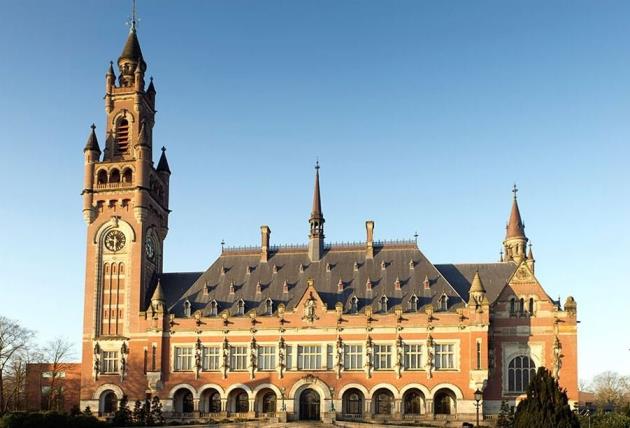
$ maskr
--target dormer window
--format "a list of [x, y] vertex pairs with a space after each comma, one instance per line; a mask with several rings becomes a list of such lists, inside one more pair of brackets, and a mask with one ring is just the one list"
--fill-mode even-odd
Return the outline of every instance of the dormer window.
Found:
[[212, 300], [210, 303], [210, 316], [217, 316], [218, 312], [218, 304], [216, 300]]
[[418, 308], [418, 299], [416, 295], [412, 295], [409, 301], [409, 307], [410, 311], [415, 312], [417, 312]]
[[266, 315], [272, 315], [273, 313], [273, 301], [269, 298], [268, 297], [265, 303], [265, 311]]
[[186, 317], [190, 317], [191, 315], [191, 304], [188, 299], [184, 303], [184, 316]]
[[245, 303], [241, 298], [237, 303], [237, 315], [239, 316], [243, 316], [245, 313]]
[[382, 313], [387, 313], [388, 309], [388, 300], [386, 296], [382, 296], [380, 300], [380, 308]]
[[353, 296], [350, 301], [350, 313], [355, 314], [358, 312], [358, 298], [355, 296]]
[[445, 294], [444, 294], [440, 297], [439, 304], [439, 310], [442, 311], [447, 311], [448, 309], [448, 296]]

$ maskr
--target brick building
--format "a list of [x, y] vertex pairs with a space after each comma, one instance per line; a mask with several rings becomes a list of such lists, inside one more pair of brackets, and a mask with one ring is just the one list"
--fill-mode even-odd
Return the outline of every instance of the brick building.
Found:
[[106, 75], [105, 105], [107, 118], [103, 153], [93, 126], [85, 148], [83, 212], [87, 227], [86, 268], [81, 393], [81, 407], [90, 406], [103, 414], [111, 413], [124, 393], [133, 401], [149, 395], [159, 396], [167, 413], [174, 417], [235, 416], [289, 419], [473, 419], [476, 410], [473, 392], [483, 390], [483, 413], [497, 413], [502, 400], [516, 403], [537, 366], [547, 366], [567, 389], [570, 400], [577, 401], [577, 333], [575, 301], [570, 297], [563, 303], [552, 300], [535, 276], [535, 263], [514, 192], [501, 261], [494, 263], [433, 265], [414, 241], [375, 241], [373, 221], [366, 221], [366, 241], [354, 244], [330, 244], [325, 240], [318, 165], [316, 171], [309, 239], [304, 245], [286, 246], [272, 244], [270, 227], [261, 226], [260, 246], [248, 248], [224, 248], [219, 258], [201, 273], [163, 273], [163, 247], [168, 229], [170, 168], [163, 148], [156, 166], [152, 161], [156, 90], [153, 82], [145, 83], [146, 65], [133, 24], [115, 71], [112, 63]]
[[26, 410], [34, 411], [47, 410], [55, 410], [67, 412], [74, 406], [78, 406], [80, 401], [81, 367], [81, 363], [61, 363], [56, 365], [48, 363], [37, 363], [35, 364], [27, 364], [25, 384], [25, 392]]

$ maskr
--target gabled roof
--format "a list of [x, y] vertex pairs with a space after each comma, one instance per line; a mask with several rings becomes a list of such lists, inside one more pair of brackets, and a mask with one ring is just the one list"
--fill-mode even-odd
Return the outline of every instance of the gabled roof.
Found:
[[[242, 251], [226, 250], [206, 271], [193, 281], [192, 274], [173, 274], [190, 276], [168, 278], [169, 274], [163, 275], [162, 284], [166, 293], [168, 310], [178, 316], [183, 315], [183, 303], [188, 299], [191, 303], [193, 312], [200, 310], [207, 315], [210, 311], [210, 302], [217, 300], [219, 312], [227, 310], [231, 313], [236, 313], [236, 303], [242, 298], [245, 302], [247, 311], [254, 309], [260, 314], [264, 314], [266, 298], [271, 298], [275, 308], [282, 302], [288, 310], [294, 310], [307, 288], [307, 281], [311, 278], [320, 297], [329, 309], [333, 309], [337, 302], [341, 302], [346, 309], [350, 308], [352, 296], [357, 296], [359, 311], [368, 305], [375, 305], [383, 295], [387, 296], [389, 309], [400, 304], [406, 311], [412, 294], [419, 298], [418, 307], [431, 303], [437, 307], [438, 300], [444, 294], [448, 295], [450, 309], [464, 304], [462, 297], [427, 259], [413, 242], [399, 244], [377, 244], [373, 259], [366, 259], [365, 244], [332, 246], [325, 249], [322, 259], [317, 262], [310, 262], [307, 247], [273, 249], [268, 262], [260, 262], [260, 250], [256, 248]], [[426, 276], [431, 283], [429, 289], [424, 289], [423, 282]], [[340, 278], [343, 282], [343, 292], [337, 291]], [[366, 283], [370, 279], [373, 291], [367, 291]], [[400, 290], [396, 290], [395, 281], [400, 279]], [[285, 280], [288, 286], [288, 293], [283, 292]], [[234, 293], [229, 292], [233, 283]], [[257, 293], [258, 282], [261, 292]], [[409, 265], [413, 260], [413, 270]]]
[[499, 263], [471, 264], [437, 264], [435, 266], [439, 271], [467, 302], [469, 298], [469, 291], [474, 277], [477, 270], [482, 279], [488, 300], [492, 303], [497, 299], [499, 295], [514, 273], [517, 268], [516, 264], [512, 262], [501, 262]]

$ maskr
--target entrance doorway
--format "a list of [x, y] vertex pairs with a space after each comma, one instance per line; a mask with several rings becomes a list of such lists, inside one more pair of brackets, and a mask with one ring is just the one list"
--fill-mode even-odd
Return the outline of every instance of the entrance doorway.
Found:
[[301, 394], [299, 403], [300, 407], [299, 412], [300, 420], [320, 420], [320, 397], [318, 393], [311, 388], [304, 390]]

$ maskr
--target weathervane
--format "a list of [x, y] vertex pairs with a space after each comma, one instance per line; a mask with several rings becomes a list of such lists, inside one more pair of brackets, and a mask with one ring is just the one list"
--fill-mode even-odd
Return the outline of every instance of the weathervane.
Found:
[[136, 30], [136, 25], [139, 20], [137, 17], [136, 8], [136, 0], [132, 0], [132, 13], [130, 18], [126, 23], [130, 28], [130, 32], [135, 32]]

